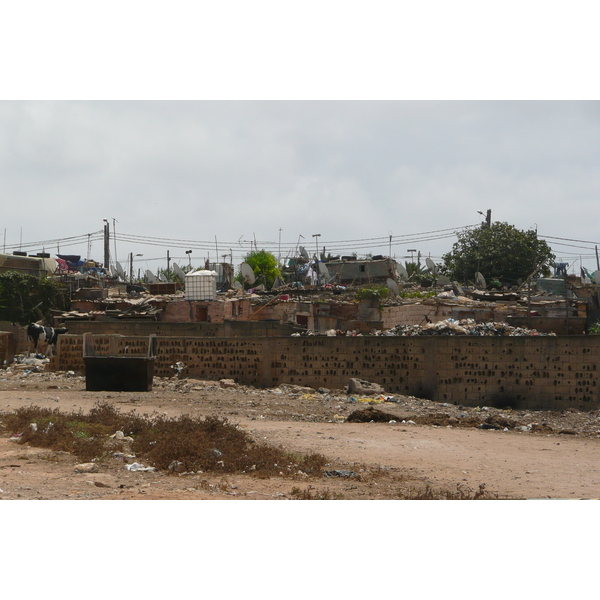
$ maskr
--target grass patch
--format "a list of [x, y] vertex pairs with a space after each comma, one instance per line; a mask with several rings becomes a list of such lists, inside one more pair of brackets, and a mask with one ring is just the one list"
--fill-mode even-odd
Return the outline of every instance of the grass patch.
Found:
[[326, 462], [325, 456], [315, 453], [303, 455], [291, 454], [279, 448], [257, 442], [245, 432], [227, 420], [215, 417], [195, 418], [186, 415], [171, 419], [161, 415], [138, 415], [133, 412], [121, 413], [109, 403], [97, 403], [88, 414], [63, 412], [33, 406], [21, 408], [3, 416], [3, 426], [10, 434], [19, 434], [19, 442], [60, 451], [70, 452], [85, 462], [107, 458], [114, 449], [108, 437], [118, 431], [133, 438], [129, 448], [137, 460], [168, 472], [196, 471], [230, 473], [250, 473], [260, 477], [276, 475], [292, 476], [300, 470], [311, 476], [321, 475]]

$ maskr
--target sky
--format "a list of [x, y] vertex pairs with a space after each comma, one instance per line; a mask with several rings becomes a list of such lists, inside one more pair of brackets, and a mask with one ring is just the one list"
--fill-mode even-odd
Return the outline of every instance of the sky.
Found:
[[255, 243], [285, 260], [301, 244], [311, 253], [324, 247], [332, 254], [382, 254], [405, 260], [413, 249], [437, 261], [451, 249], [457, 230], [481, 223], [488, 208], [494, 221], [505, 221], [521, 229], [536, 229], [549, 243], [557, 256], [579, 271], [580, 255], [587, 268], [596, 269], [594, 245], [600, 241], [595, 217], [600, 191], [600, 104], [596, 101], [499, 101], [333, 100], [35, 101], [0, 101], [0, 188], [2, 196], [0, 240], [8, 250], [59, 252], [103, 261], [102, 229], [107, 218], [111, 231], [111, 257], [125, 264], [133, 252], [136, 267], [154, 270], [165, 264], [167, 249], [172, 260], [197, 265], [231, 253], [236, 265]]

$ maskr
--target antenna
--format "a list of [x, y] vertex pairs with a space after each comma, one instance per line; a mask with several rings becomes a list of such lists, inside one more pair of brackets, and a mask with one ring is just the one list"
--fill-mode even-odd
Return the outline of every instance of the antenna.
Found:
[[285, 285], [283, 281], [277, 276], [276, 276], [271, 289], [276, 289]]
[[177, 277], [181, 279], [183, 281], [185, 281], [185, 274], [182, 270], [177, 263], [173, 263], [173, 269]]
[[409, 280], [409, 276], [405, 266], [398, 262], [397, 266], [397, 270], [400, 278], [405, 280]]
[[157, 278], [154, 275], [150, 270], [146, 270], [145, 275], [146, 273], [146, 279], [147, 277], [149, 283], [153, 284], [158, 282]]
[[386, 286], [395, 297], [399, 295], [399, 288], [397, 284], [393, 279], [389, 278], [386, 281]]
[[116, 262], [116, 269], [118, 277], [122, 279], [121, 280], [125, 281], [126, 279], [126, 277], [122, 266], [117, 260]]
[[427, 257], [425, 260], [427, 266], [432, 274], [435, 275], [437, 274], [437, 268], [434, 262], [431, 258]]
[[319, 272], [320, 277], [324, 282], [328, 282], [331, 278], [330, 273], [327, 267], [324, 262], [319, 261], [317, 264], [317, 268]]
[[240, 267], [241, 272], [244, 283], [251, 285], [255, 282], [255, 275], [252, 268], [247, 262], [243, 262]]

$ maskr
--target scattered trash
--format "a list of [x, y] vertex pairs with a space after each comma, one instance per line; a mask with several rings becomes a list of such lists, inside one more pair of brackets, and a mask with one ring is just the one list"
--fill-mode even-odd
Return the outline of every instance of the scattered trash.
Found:
[[129, 436], [127, 436], [121, 431], [117, 431], [108, 438], [113, 439], [117, 441], [132, 442], [134, 441], [133, 437]]
[[330, 470], [324, 472], [324, 476], [327, 477], [357, 477], [357, 474], [355, 472], [347, 470]]
[[185, 368], [186, 367], [185, 363], [181, 362], [176, 362], [175, 364], [170, 366], [170, 367], [174, 372], [174, 376], [179, 377], [181, 376], [181, 374]]
[[398, 325], [384, 333], [387, 335], [408, 336], [437, 335], [457, 335], [480, 336], [555, 336], [555, 333], [544, 334], [539, 332], [534, 329], [530, 329], [523, 327], [515, 327], [503, 322], [492, 322], [478, 323], [473, 319], [463, 319], [457, 321], [451, 318], [433, 323], [428, 323], [424, 325]]
[[78, 473], [95, 473], [99, 472], [99, 466], [95, 463], [82, 463], [74, 466], [74, 471]]
[[131, 463], [133, 464], [129, 464], [125, 465], [126, 469], [130, 471], [134, 471], [151, 472], [156, 470], [156, 468], [154, 467], [146, 467], [139, 463]]

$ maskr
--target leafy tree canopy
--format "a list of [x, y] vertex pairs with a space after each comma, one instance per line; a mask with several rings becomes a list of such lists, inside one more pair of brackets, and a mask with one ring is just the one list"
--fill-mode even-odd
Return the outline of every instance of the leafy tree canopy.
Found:
[[489, 228], [485, 223], [477, 228], [459, 233], [458, 240], [453, 246], [452, 251], [443, 256], [446, 273], [460, 282], [475, 281], [475, 272], [480, 271], [488, 282], [495, 280], [506, 286], [512, 286], [522, 282], [545, 260], [547, 265], [539, 272], [546, 277], [551, 272], [549, 266], [555, 257], [547, 243], [537, 238], [537, 232], [533, 230], [523, 231], [505, 222], [494, 222]]
[[276, 277], [281, 276], [276, 257], [271, 253], [264, 250], [250, 252], [245, 257], [245, 261], [253, 270], [256, 277], [256, 282], [252, 285], [266, 284], [266, 288], [271, 288], [274, 282]]
[[66, 289], [53, 279], [41, 278], [30, 275], [22, 274], [15, 271], [0, 273], [0, 319], [23, 325], [43, 319], [50, 321], [52, 310], [70, 310], [70, 300]]

